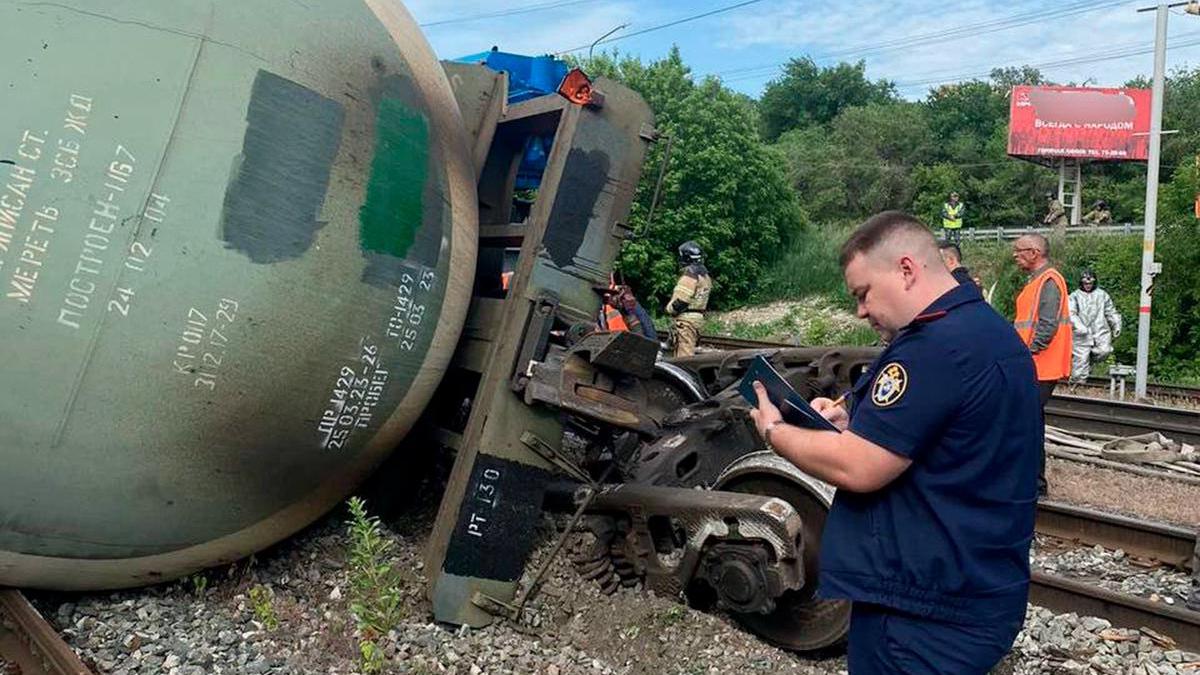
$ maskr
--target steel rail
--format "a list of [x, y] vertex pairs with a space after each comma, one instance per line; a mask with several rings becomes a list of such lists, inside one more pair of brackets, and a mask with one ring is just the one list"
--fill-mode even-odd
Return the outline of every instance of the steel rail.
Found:
[[[1200, 399], [1200, 388], [1184, 385], [1148, 383], [1148, 394], [1153, 397], [1174, 398], [1193, 400]], [[1087, 387], [1109, 389], [1109, 379], [1105, 377], [1095, 376], [1087, 378]]]
[[1136, 557], [1151, 559], [1181, 569], [1193, 567], [1197, 535], [1195, 531], [1187, 528], [1133, 518], [1069, 504], [1047, 500], [1039, 503], [1036, 528], [1038, 533], [1090, 545], [1099, 545], [1112, 550], [1120, 549]]
[[94, 675], [91, 671], [62, 639], [58, 633], [28, 601], [20, 591], [13, 589], [0, 589], [0, 658], [16, 665], [21, 675]]
[[728, 336], [701, 335], [698, 342], [699, 345], [722, 350], [765, 349], [794, 348], [800, 346], [784, 343], [740, 338]]
[[1152, 602], [1142, 598], [1120, 594], [1079, 581], [1041, 572], [1034, 572], [1031, 579], [1030, 602], [1058, 613], [1075, 613], [1081, 616], [1103, 617], [1118, 627], [1137, 629], [1147, 628], [1173, 639], [1181, 649], [1200, 652], [1200, 613]]
[[1160, 432], [1173, 440], [1194, 445], [1200, 445], [1200, 410], [1190, 410], [1066, 395], [1054, 395], [1045, 410], [1048, 424], [1071, 430], [1103, 433], [1121, 436], [1137, 435], [1154, 432]]

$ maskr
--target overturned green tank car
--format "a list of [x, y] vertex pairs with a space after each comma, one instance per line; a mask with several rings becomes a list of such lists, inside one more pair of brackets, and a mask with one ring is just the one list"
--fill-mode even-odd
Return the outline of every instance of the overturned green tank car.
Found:
[[415, 421], [442, 375], [462, 329], [474, 274], [477, 228], [474, 180], [460, 115], [443, 72], [413, 21], [396, 0], [171, 0], [66, 0], [61, 3], [0, 2], [0, 38], [7, 54], [0, 78], [0, 493], [0, 585], [62, 589], [114, 588], [152, 583], [247, 555], [296, 532], [340, 501], [393, 449]]

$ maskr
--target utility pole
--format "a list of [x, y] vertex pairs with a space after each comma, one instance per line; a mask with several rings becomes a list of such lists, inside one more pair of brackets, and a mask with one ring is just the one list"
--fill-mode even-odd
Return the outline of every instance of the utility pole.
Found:
[[[1147, 393], [1152, 297], [1154, 278], [1161, 270], [1161, 265], [1155, 261], [1155, 247], [1160, 168], [1167, 29], [1170, 4], [1161, 0], [1154, 9], [1156, 13], [1156, 29], [1151, 122], [1145, 209], [1144, 244], [1143, 249], [1136, 372], [1136, 397], [1143, 400]], [[1149, 7], [1138, 12], [1150, 11]]]

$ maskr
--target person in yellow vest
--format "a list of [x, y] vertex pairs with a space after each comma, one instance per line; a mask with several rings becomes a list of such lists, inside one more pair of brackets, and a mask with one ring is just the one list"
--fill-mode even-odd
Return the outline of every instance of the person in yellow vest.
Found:
[[956, 191], [949, 194], [949, 200], [943, 205], [941, 214], [942, 218], [942, 240], [956, 243], [960, 240], [961, 230], [963, 225], [965, 205], [959, 201], [959, 196]]
[[683, 268], [665, 312], [674, 319], [672, 334], [674, 347], [673, 356], [677, 358], [694, 355], [713, 283], [707, 269], [703, 263], [703, 252], [695, 241], [687, 241], [678, 248], [679, 263]]
[[[1017, 297], [1014, 321], [1014, 327], [1032, 353], [1037, 375], [1041, 403], [1043, 411], [1059, 381], [1068, 378], [1071, 372], [1072, 338], [1067, 284], [1061, 273], [1049, 261], [1049, 243], [1045, 237], [1035, 234], [1020, 237], [1013, 245], [1013, 257], [1018, 267], [1028, 273], [1028, 281]], [[1045, 460], [1043, 447], [1039, 480], [1039, 494], [1047, 495], [1048, 487], [1045, 477]]]

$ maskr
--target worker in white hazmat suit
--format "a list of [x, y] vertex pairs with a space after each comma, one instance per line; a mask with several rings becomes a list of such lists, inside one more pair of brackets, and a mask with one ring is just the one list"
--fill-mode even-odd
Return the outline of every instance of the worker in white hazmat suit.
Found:
[[1122, 328], [1122, 319], [1108, 293], [1098, 287], [1098, 279], [1093, 271], [1086, 269], [1081, 273], [1079, 289], [1069, 295], [1070, 318], [1073, 329], [1072, 366], [1071, 382], [1078, 383], [1085, 381], [1090, 374], [1092, 363], [1106, 360], [1113, 353], [1113, 343], [1120, 335]]

